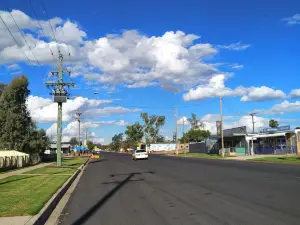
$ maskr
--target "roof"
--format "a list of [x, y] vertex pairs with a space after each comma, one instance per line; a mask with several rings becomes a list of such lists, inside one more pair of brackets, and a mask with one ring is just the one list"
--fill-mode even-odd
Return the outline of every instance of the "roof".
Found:
[[[68, 148], [72, 145], [68, 144], [63, 144], [62, 143], [61, 148]], [[57, 148], [57, 144], [52, 144], [51, 143], [50, 148], [55, 149]]]
[[252, 137], [256, 138], [271, 137], [285, 136], [287, 134], [285, 133], [290, 133], [288, 132], [282, 132], [278, 133], [266, 134], [260, 134]]

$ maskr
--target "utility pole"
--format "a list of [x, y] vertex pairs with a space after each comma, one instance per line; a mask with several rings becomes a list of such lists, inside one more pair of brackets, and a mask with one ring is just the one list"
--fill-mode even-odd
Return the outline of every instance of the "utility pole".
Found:
[[88, 146], [88, 127], [86, 125], [86, 146]]
[[223, 129], [223, 123], [222, 108], [222, 97], [220, 97], [220, 113], [221, 129], [221, 137], [222, 153], [222, 157], [226, 156], [225, 155], [224, 144]]
[[[65, 90], [64, 86], [70, 87], [76, 85], [73, 83], [67, 83], [63, 82], [63, 73], [65, 72], [63, 68], [63, 55], [62, 55], [59, 50], [58, 67], [58, 71], [52, 71], [51, 74], [53, 75], [57, 75], [58, 77], [58, 82], [46, 82], [46, 86], [49, 87], [55, 87], [50, 94], [53, 95], [54, 102], [58, 103], [58, 107], [57, 128], [57, 166], [61, 166], [61, 152], [62, 132], [62, 104], [66, 102], [69, 95], [69, 93]], [[70, 75], [70, 71], [67, 71], [69, 74]]]
[[176, 149], [176, 153], [178, 156], [178, 148], [177, 144], [178, 140], [178, 125], [177, 110], [177, 105], [174, 110], [175, 124], [175, 137]]
[[254, 116], [258, 113], [251, 113], [249, 114], [252, 118], [253, 132], [254, 135], [255, 125]]
[[185, 122], [185, 118], [183, 116], [182, 128], [183, 132], [183, 136], [184, 148], [184, 152], [186, 157], [186, 150], [185, 147], [186, 149], [185, 142], [185, 137], [184, 128]]
[[81, 122], [80, 118], [83, 113], [78, 111], [77, 113], [76, 111], [76, 115], [78, 116], [77, 122], [78, 120], [78, 144], [79, 142], [78, 146], [80, 146], [81, 142], [80, 141], [81, 136], [80, 131], [81, 127], [80, 126], [80, 122]]

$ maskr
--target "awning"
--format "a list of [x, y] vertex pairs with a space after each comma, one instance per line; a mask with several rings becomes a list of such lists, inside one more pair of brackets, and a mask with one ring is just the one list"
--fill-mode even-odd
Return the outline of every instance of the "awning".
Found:
[[284, 136], [287, 134], [285, 132], [281, 132], [281, 133], [266, 134], [264, 134], [253, 136], [254, 138], [258, 138], [271, 137], [275, 137]]

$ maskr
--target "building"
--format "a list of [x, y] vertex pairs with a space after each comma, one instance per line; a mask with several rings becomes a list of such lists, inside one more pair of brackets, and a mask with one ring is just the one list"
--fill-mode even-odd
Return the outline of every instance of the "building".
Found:
[[[72, 144], [66, 143], [62, 143], [61, 146], [62, 153], [66, 154], [71, 153], [72, 146], [70, 145]], [[50, 146], [50, 152], [52, 153], [56, 153], [57, 148], [57, 144], [56, 143], [52, 143]]]
[[276, 128], [267, 128], [263, 129], [263, 132], [256, 135], [253, 137], [256, 139], [256, 143], [257, 143], [254, 150], [255, 154], [299, 154], [300, 148], [300, 142], [299, 138], [300, 130], [298, 129], [290, 129], [289, 125], [285, 126], [280, 126]]

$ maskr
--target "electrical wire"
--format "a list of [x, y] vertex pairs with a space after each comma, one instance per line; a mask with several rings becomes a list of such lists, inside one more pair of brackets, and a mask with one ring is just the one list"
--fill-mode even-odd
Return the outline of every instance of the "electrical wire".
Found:
[[[35, 18], [38, 23], [42, 33], [45, 38], [46, 36], [42, 27], [39, 21], [37, 16], [36, 11], [35, 11], [33, 6], [31, 0], [28, 0], [30, 4], [32, 10], [34, 14]], [[49, 43], [50, 42], [45, 42], [47, 43], [52, 56], [54, 60], [54, 63], [55, 61], [57, 65], [57, 61], [52, 50], [51, 51], [51, 47]]]
[[1, 16], [0, 17], [1, 19], [6, 28], [14, 40], [17, 45], [18, 45], [20, 49], [23, 53], [31, 65], [33, 65], [31, 61], [28, 56], [27, 56], [25, 52], [21, 47], [19, 43], [17, 41], [13, 35], [5, 22]]
[[12, 18], [19, 31], [23, 38], [30, 50], [37, 63], [41, 66], [40, 62], [39, 61], [36, 57], [32, 49], [26, 39], [25, 36], [20, 28], [12, 14], [9, 10], [7, 6], [6, 4], [6, 6], [7, 10]]
[[60, 51], [57, 40], [55, 34], [53, 27], [51, 23], [50, 18], [47, 11], [46, 7], [43, 0], [40, 0], [40, 2], [44, 10], [48, 20], [49, 25], [50, 25], [54, 40], [55, 40], [58, 52], [59, 54], [60, 52]]

